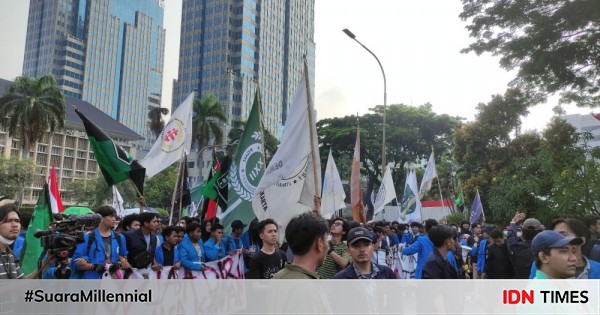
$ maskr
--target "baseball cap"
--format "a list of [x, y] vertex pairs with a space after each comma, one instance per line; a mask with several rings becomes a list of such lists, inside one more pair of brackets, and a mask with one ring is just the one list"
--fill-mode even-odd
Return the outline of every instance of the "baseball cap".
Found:
[[534, 218], [529, 218], [525, 220], [522, 225], [522, 229], [528, 229], [537, 230], [541, 228], [541, 224], [540, 221]]
[[355, 243], [360, 240], [367, 240], [371, 242], [373, 241], [371, 234], [366, 228], [361, 227], [357, 227], [352, 229], [348, 232], [347, 241], [348, 245], [351, 245]]
[[231, 224], [231, 228], [233, 229], [244, 228], [246, 225], [240, 220], [234, 220]]
[[562, 247], [566, 245], [581, 245], [585, 242], [581, 238], [565, 236], [555, 231], [550, 230], [546, 230], [541, 232], [534, 237], [532, 241], [531, 248], [534, 253], [541, 251], [547, 248], [558, 248]]

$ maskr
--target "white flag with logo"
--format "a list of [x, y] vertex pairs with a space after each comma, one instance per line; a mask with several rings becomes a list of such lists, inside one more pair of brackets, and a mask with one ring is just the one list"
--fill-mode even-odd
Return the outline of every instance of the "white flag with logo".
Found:
[[[316, 141], [316, 128], [314, 124], [310, 126], [309, 121], [309, 107], [305, 79], [303, 75], [296, 89], [295, 97], [288, 114], [284, 132], [279, 148], [271, 160], [257, 187], [252, 202], [254, 213], [259, 220], [270, 218], [274, 219], [279, 225], [279, 230], [283, 231], [290, 219], [298, 214], [314, 209], [315, 185], [319, 185], [320, 177], [319, 153]], [[317, 180], [313, 174], [313, 162], [311, 156], [311, 144], [315, 150], [316, 158]], [[314, 131], [315, 143], [310, 143], [310, 128]], [[284, 233], [278, 233], [283, 239]], [[318, 190], [320, 196], [320, 186]]]
[[157, 174], [175, 162], [179, 161], [184, 151], [189, 153], [192, 142], [192, 112], [194, 97], [193, 91], [177, 108], [166, 125], [158, 138], [149, 152], [140, 163], [146, 168], [146, 175], [150, 178]]
[[386, 204], [395, 199], [396, 199], [396, 194], [394, 184], [392, 178], [391, 171], [389, 166], [386, 166], [385, 173], [382, 182], [374, 202], [374, 214], [376, 214], [383, 210]]
[[421, 204], [420, 199], [417, 192], [417, 182], [416, 175], [414, 170], [410, 170], [407, 176], [403, 196], [401, 202], [402, 210], [401, 215], [399, 219], [400, 222], [408, 223], [409, 222], [421, 222]]
[[419, 191], [419, 196], [421, 197], [427, 192], [430, 190], [434, 179], [437, 178], [437, 173], [435, 161], [434, 153], [432, 152], [428, 161], [427, 167], [426, 167], [421, 184]]
[[117, 214], [117, 216], [122, 217], [123, 212], [124, 210], [123, 199], [118, 190], [115, 184], [112, 186], [113, 196], [112, 207], [116, 210]]
[[321, 214], [323, 217], [329, 219], [338, 210], [346, 207], [345, 200], [346, 196], [337, 167], [333, 158], [331, 150], [330, 149], [328, 158], [323, 181], [321, 201]]

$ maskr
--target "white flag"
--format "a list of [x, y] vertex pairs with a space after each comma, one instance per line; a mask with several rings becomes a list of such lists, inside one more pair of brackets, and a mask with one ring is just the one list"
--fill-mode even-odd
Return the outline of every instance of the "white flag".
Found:
[[410, 170], [408, 175], [407, 175], [404, 193], [401, 203], [402, 207], [402, 211], [401, 216], [399, 221], [404, 223], [413, 222], [421, 222], [421, 204], [420, 199], [417, 193], [417, 182], [416, 175], [414, 170]]
[[112, 185], [113, 196], [112, 207], [116, 210], [117, 214], [117, 216], [122, 217], [122, 216], [124, 210], [123, 199], [118, 190], [117, 189], [116, 185]]
[[345, 200], [346, 196], [337, 167], [333, 158], [331, 150], [330, 149], [328, 158], [323, 181], [321, 201], [321, 214], [323, 217], [328, 219], [338, 210], [346, 207]]
[[432, 152], [428, 161], [427, 167], [426, 168], [424, 174], [419, 191], [419, 196], [421, 197], [427, 192], [430, 190], [432, 185], [433, 179], [437, 178], [437, 171], [436, 169], [434, 153]]
[[[316, 141], [316, 125], [309, 126], [309, 109], [312, 115], [312, 108], [309, 108], [304, 74], [297, 87], [295, 97], [288, 114], [284, 132], [279, 148], [271, 160], [264, 174], [257, 187], [252, 200], [253, 211], [259, 220], [270, 218], [274, 219], [279, 225], [280, 239], [283, 240], [285, 227], [291, 218], [299, 214], [314, 209], [315, 185], [319, 185], [313, 174], [313, 162], [311, 156], [311, 144], [315, 150], [316, 158], [317, 180], [321, 181], [318, 148]], [[315, 137], [315, 143], [311, 143], [309, 127], [313, 130]], [[316, 187], [319, 196], [321, 187]]]
[[381, 185], [379, 188], [377, 196], [374, 203], [374, 214], [376, 214], [383, 210], [386, 204], [395, 199], [396, 199], [396, 194], [394, 184], [392, 178], [391, 171], [389, 166], [386, 166], [385, 173]]
[[192, 142], [192, 112], [194, 97], [193, 91], [179, 106], [173, 114], [149, 152], [140, 163], [146, 168], [146, 175], [150, 178], [163, 170], [175, 162], [180, 160], [184, 151], [189, 153]]

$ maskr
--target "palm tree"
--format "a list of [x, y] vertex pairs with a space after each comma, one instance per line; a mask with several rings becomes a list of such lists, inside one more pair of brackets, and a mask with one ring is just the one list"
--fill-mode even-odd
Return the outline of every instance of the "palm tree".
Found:
[[9, 136], [20, 139], [23, 147], [22, 160], [28, 160], [30, 150], [34, 147], [37, 142], [41, 140], [46, 132], [54, 133], [56, 129], [63, 129], [66, 116], [65, 111], [65, 101], [62, 92], [58, 87], [55, 80], [52, 76], [43, 76], [37, 79], [26, 77], [17, 77], [10, 85], [5, 93], [0, 99], [0, 125], [8, 129]]
[[193, 106], [192, 135], [194, 140], [197, 141], [199, 149], [198, 155], [197, 164], [201, 165], [201, 153], [203, 149], [207, 147], [212, 138], [214, 145], [219, 145], [223, 143], [223, 131], [219, 123], [225, 123], [227, 118], [215, 95], [213, 93], [209, 93], [199, 100], [194, 100]]
[[155, 107], [149, 111], [148, 116], [150, 120], [148, 124], [151, 131], [155, 136], [155, 138], [158, 138], [165, 126], [165, 122], [162, 115], [166, 115], [169, 113], [169, 109], [161, 107]]

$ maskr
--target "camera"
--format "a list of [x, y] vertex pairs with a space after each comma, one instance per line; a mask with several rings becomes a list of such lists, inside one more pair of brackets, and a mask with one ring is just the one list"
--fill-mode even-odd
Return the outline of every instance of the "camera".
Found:
[[86, 227], [93, 227], [98, 225], [102, 217], [97, 214], [89, 214], [91, 215], [73, 216], [66, 220], [56, 221], [51, 224], [48, 230], [44, 231], [37, 230], [34, 234], [35, 237], [40, 239], [43, 250], [38, 262], [38, 269], [41, 269], [41, 262], [47, 254], [48, 259], [55, 258], [59, 261], [59, 265], [56, 269], [54, 273], [57, 279], [65, 279], [69, 277], [71, 272], [68, 266], [68, 259], [73, 256], [77, 244], [84, 242], [84, 232]]

